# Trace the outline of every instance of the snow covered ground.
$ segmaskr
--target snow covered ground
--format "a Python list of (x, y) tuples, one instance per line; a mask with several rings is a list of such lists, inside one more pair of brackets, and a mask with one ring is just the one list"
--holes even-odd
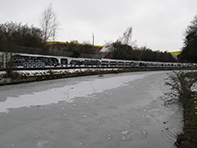
[[(81, 71), (81, 72), (89, 70), (95, 71), (93, 70), (107, 70), (105, 71), (109, 70), (113, 70), (110, 68), (111, 69), (107, 68), (104, 68), (100, 69), (102, 68), (97, 69), (93, 68), (94, 69), (88, 68), (83, 68), (77, 69), (78, 68), (74, 69), (61, 69), (53, 70), (51, 71), (55, 73), (66, 72), (73, 73), (77, 71)], [(34, 74), (41, 74), (46, 73), (50, 70), (19, 70), (21, 71), (16, 71), (20, 74), (27, 74), (27, 72), (30, 76), (34, 76)], [(7, 73), (4, 71), (0, 71), (0, 75), (3, 74)], [(117, 70), (117, 68), (112, 69), (115, 70)]]
[(176, 134), (182, 129), (182, 113), (176, 105), (170, 106), (164, 106), (161, 96), (170, 89), (164, 84), (167, 77), (166, 72), (134, 72), (132, 73), (110, 74), (99, 76), (92, 76), (62, 79), (13, 85), (9, 85), (0, 87), (0, 147), (3, 148), (27, 148), (88, 148), (145, 148), (174, 148), (174, 143), (176, 139)]

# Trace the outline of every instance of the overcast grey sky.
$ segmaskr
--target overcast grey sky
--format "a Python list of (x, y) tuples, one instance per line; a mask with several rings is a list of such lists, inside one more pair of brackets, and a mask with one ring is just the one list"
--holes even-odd
[(119, 38), (128, 27), (132, 26), (133, 30), (132, 41), (137, 41), (137, 46), (147, 46), (153, 50), (168, 51), (175, 51), (180, 50), (183, 45), (184, 32), (186, 28), (197, 14), (197, 0), (120, 0), (122, 1), (116, 0), (54, 0), (56, 1), (48, 0), (0, 0), (0, 15), (1, 13), (0, 22), (1, 24), (10, 21), (26, 24), (26, 23), (30, 26), (40, 27), (39, 22), (39, 18), (44, 10), (48, 7), (51, 2), (53, 9), (57, 15), (60, 25), (59, 35), (57, 38), (58, 41), (68, 41), (77, 40), (81, 43), (84, 41), (92, 42), (92, 33), (94, 33), (95, 38), (94, 45), (103, 45), (107, 42), (114, 41)]

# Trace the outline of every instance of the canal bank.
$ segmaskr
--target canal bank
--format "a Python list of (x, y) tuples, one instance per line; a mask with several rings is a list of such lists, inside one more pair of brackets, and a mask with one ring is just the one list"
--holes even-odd
[[(172, 74), (173, 82), (171, 78), (171, 86), (173, 86), (172, 91), (177, 91), (178, 100), (180, 103), (183, 109), (184, 123), (183, 132), (177, 136), (177, 140), (175, 144), (176, 144), (178, 148), (183, 148), (187, 147), (192, 148), (196, 148), (197, 146), (197, 128), (196, 130), (197, 124), (197, 72), (182, 72), (180, 71), (176, 73), (175, 72), (173, 76)], [(173, 84), (179, 84), (178, 86)]]
[(103, 68), (98, 69), (90, 68), (83, 69), (81, 68), (79, 69), (75, 68), (77, 69), (63, 70), (64, 69), (56, 70), (36, 70), (12, 71), (10, 75), (12, 76), (8, 77), (8, 75), (6, 72), (2, 72), (1, 70), (0, 77), (0, 86), (3, 85), (9, 85), (14, 84), (31, 82), (48, 80), (64, 78), (76, 77), (94, 75), (101, 75), (106, 74), (121, 73), (128, 72), (147, 71), (164, 71), (175, 70), (177, 69), (165, 68), (107, 68), (101, 69)]

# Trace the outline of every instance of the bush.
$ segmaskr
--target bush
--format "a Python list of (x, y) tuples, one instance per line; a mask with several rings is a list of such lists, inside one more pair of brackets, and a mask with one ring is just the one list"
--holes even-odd
[(170, 97), (169, 98), (166, 102), (166, 103), (171, 102), (180, 102), (183, 106), (183, 108), (190, 100), (190, 96), (195, 93), (192, 91), (192, 87), (196, 85), (196, 83), (195, 85), (196, 80), (195, 78), (189, 77), (185, 74), (187, 73), (183, 71), (174, 71), (171, 75), (170, 73), (168, 80), (165, 84), (169, 86), (170, 86), (171, 90), (172, 91), (166, 94)]
[(197, 115), (196, 108), (197, 110), (196, 101), (197, 94), (196, 89), (192, 89), (195, 88), (196, 88), (197, 79), (196, 74), (192, 73), (191, 73), (180, 71), (177, 72), (172, 72), (174, 73), (169, 76), (168, 82), (166, 82), (166, 85), (169, 85), (171, 88), (171, 92), (166, 94), (170, 97), (169, 98), (166, 102), (180, 102), (183, 108), (184, 112), (184, 124), (183, 133), (178, 135), (177, 138), (177, 142), (175, 143), (179, 148), (183, 148), (187, 147), (192, 148), (196, 148), (197, 146), (197, 118), (196, 113)]

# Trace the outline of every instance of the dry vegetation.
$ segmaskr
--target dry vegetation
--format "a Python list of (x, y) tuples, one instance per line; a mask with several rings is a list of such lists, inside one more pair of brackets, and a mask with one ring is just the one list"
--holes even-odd
[(196, 148), (197, 146), (197, 72), (190, 72), (178, 71), (180, 72), (175, 72), (171, 75), (170, 75), (167, 83), (165, 83), (171, 87), (171, 92), (167, 94), (169, 96), (166, 102), (166, 103), (170, 103), (174, 102), (179, 103), (182, 105), (184, 118), (184, 122), (183, 133), (178, 135), (176, 144), (178, 148)]

